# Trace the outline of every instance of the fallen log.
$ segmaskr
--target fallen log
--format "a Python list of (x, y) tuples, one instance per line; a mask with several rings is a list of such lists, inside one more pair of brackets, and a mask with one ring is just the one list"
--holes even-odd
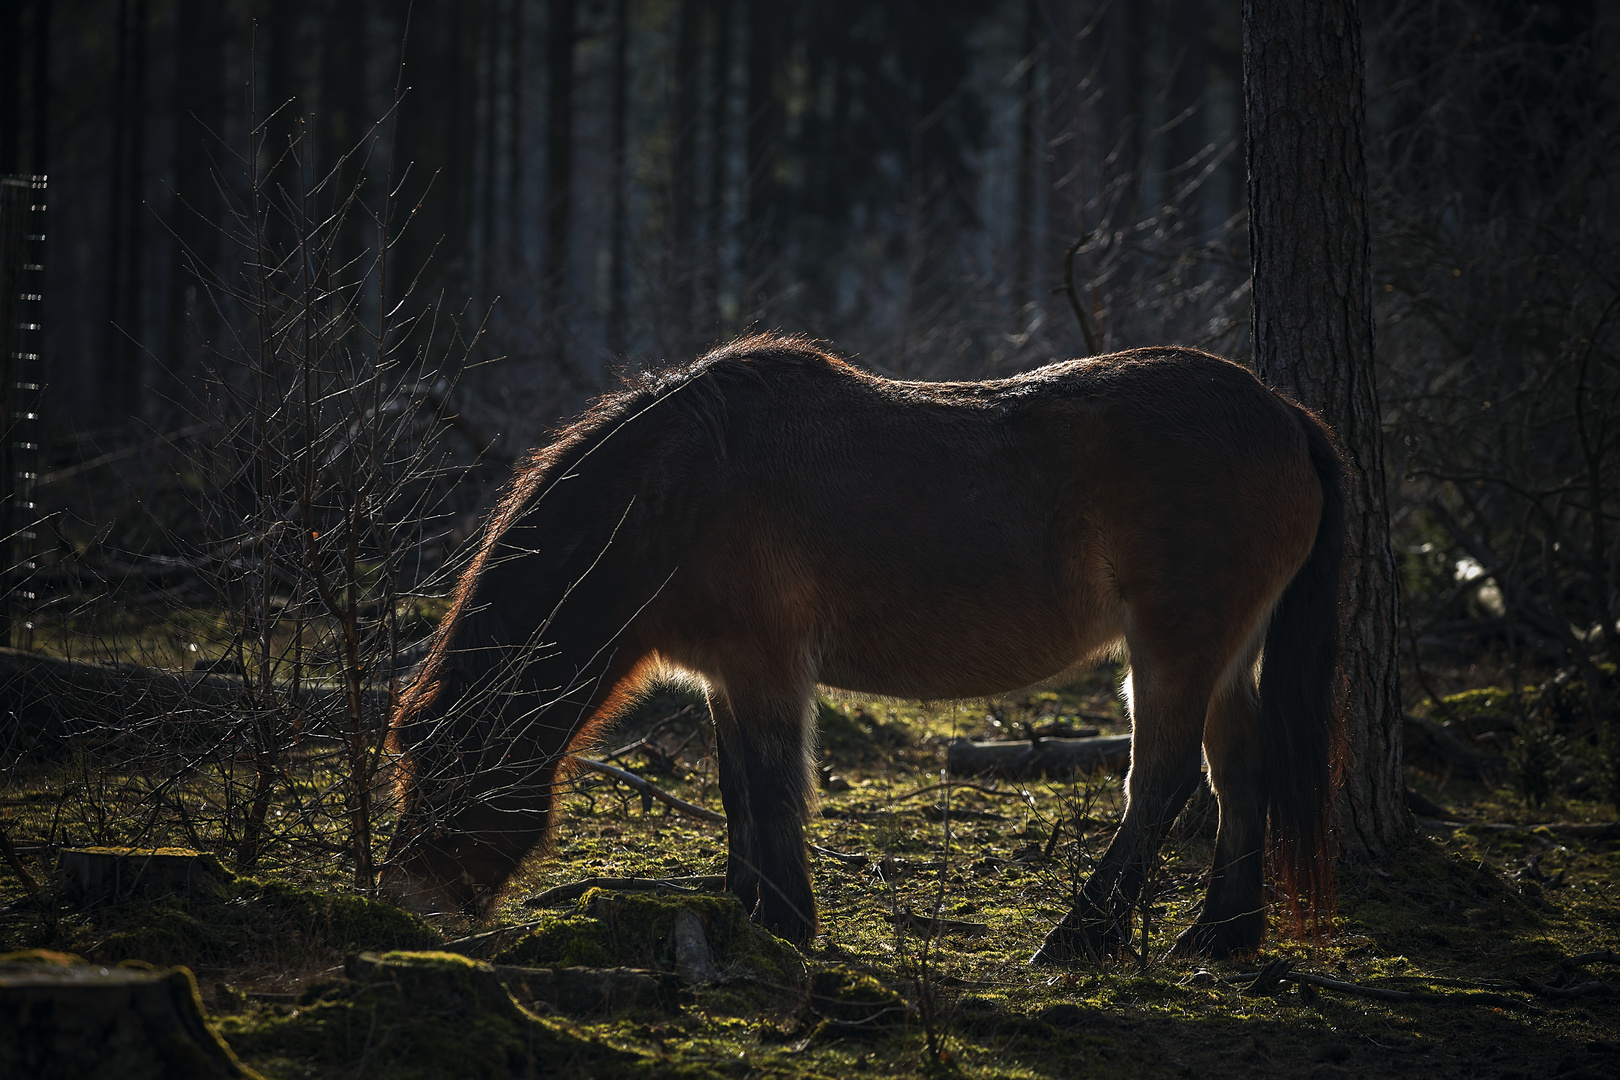
[(523, 1004), (541, 1002), (559, 1012), (574, 1014), (599, 1013), (634, 1007), (671, 1008), (675, 1006), (680, 977), (674, 974), (630, 968), (530, 967), (473, 962), (449, 967), (433, 953), (386, 953), (364, 952), (347, 959), (343, 971), (349, 979), (360, 982), (382, 979), (406, 986), (412, 995), (431, 1003), (441, 995), (448, 1006), (459, 1009), (468, 1007), (460, 980), (472, 979), (479, 1005), (511, 1014), (511, 999)]
[(1500, 774), (1504, 764), (1501, 756), (1483, 753), (1468, 746), (1446, 727), (1432, 721), (1406, 714), (1403, 726), (1404, 752), (1407, 762), (1437, 776), (1452, 772), (1472, 780), (1488, 780)]
[(570, 760), (585, 769), (627, 784), (642, 796), (645, 809), (650, 809), (651, 801), (656, 800), (687, 815), (712, 823), (726, 824), (725, 815), (679, 798), (626, 770), (589, 758), (575, 756)]
[[(1456, 829), (1479, 833), (1527, 832), (1533, 835), (1544, 831), (1550, 834), (1590, 840), (1620, 840), (1620, 822), (1561, 822), (1520, 824), (1493, 822), (1465, 822), (1418, 816), (1419, 825), (1433, 829)], [(1544, 837), (1539, 837), (1540, 842), (1548, 844), (1552, 843)]]
[(166, 970), (135, 967), (104, 967), (74, 962), (70, 957), (37, 953), (0, 958), (0, 1076), (32, 1077), (41, 1080), (72, 1080), (92, 1076), (183, 1076), (200, 1080), (255, 1079), (260, 1075), (244, 1066), (206, 1021), (193, 975), (185, 968)]
[[(0, 648), (0, 714), (13, 718), (0, 745), (0, 754), (57, 757), (74, 748), (123, 745), (144, 752), (153, 746), (188, 754), (225, 744), (247, 715), (264, 712), (256, 687), (250, 687), (242, 677), (217, 670), (169, 670), (124, 663), (100, 663), (61, 658), (12, 648)], [(343, 688), (308, 680), (301, 685), (299, 706), (305, 735), (317, 735), (345, 714), (348, 702)], [(389, 694), (380, 688), (363, 692), (364, 707), (380, 729), (389, 719)], [(277, 684), (284, 697), (291, 686)]]
[(1040, 776), (1063, 776), (1100, 770), (1123, 772), (1129, 767), (1131, 735), (1081, 738), (1049, 738), (1018, 742), (977, 742), (965, 739), (954, 740), (947, 746), (946, 767), (949, 775), (972, 777), (989, 776), (1012, 779)]

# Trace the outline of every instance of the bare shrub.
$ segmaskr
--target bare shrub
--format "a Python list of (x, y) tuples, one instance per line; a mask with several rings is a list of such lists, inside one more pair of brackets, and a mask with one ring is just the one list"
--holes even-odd
[(1406, 601), (1414, 610), (1411, 633), (1423, 647), (1473, 651), (1493, 644), (1578, 673), (1589, 690), (1582, 734), (1596, 740), (1613, 720), (1597, 664), (1620, 662), (1620, 518), (1620, 217), (1612, 164), (1620, 147), (1613, 78), (1593, 37), (1551, 9), (1407, 2), (1392, 4), (1377, 51), (1387, 90), (1370, 107), (1386, 133), (1373, 155), (1383, 234), (1376, 243), (1386, 427), (1402, 477), (1395, 518), (1396, 540), (1408, 553)]

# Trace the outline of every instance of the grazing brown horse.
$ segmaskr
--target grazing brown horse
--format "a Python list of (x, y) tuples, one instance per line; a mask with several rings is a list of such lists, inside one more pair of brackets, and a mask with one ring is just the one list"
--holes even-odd
[(1134, 738), (1125, 817), (1096, 872), (1036, 959), (1058, 960), (1117, 945), (1161, 836), (1199, 781), (1201, 750), (1221, 809), (1212, 879), (1201, 915), (1177, 947), (1220, 954), (1259, 944), (1265, 927), (1262, 873), (1268, 826), (1282, 894), (1308, 906), (1328, 888), (1327, 822), (1337, 741), (1333, 703), (1342, 523), (1341, 462), (1324, 424), (1232, 363), (1194, 350), (1160, 347), (1059, 364), (985, 383), (898, 382), (867, 374), (797, 338), (740, 339), (679, 370), (647, 376), (605, 399), (526, 463), (501, 501), (424, 665), (393, 720), (404, 802), (384, 886), (415, 902), (481, 909), (545, 835), (568, 754), (591, 740), (660, 672), (685, 672), (703, 682), (717, 728), (720, 788), (729, 826), (728, 886), (765, 926), (797, 942), (813, 935), (817, 916), (802, 830), (811, 800), (812, 699), (818, 683), (859, 693), (921, 699), (980, 698), (1050, 679), (1120, 647), (1128, 649)]

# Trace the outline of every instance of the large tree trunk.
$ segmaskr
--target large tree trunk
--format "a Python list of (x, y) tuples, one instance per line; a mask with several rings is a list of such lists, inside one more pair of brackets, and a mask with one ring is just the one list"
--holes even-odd
[(1339, 814), (1339, 846), (1344, 857), (1375, 858), (1404, 841), (1413, 825), (1403, 797), (1400, 693), (1397, 660), (1397, 593), (1381, 447), (1380, 415), (1374, 379), (1364, 123), (1363, 52), (1354, 0), (1301, 4), (1280, 0), (1244, 0), (1244, 46), (1255, 366), (1262, 379), (1319, 412), (1337, 430), (1354, 469), (1347, 478), (1347, 566), (1342, 609), (1345, 719), (1350, 753)]

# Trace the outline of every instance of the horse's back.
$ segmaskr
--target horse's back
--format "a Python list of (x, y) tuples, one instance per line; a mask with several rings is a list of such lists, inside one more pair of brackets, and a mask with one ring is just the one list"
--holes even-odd
[(1120, 637), (1131, 607), (1156, 613), (1178, 605), (1197, 625), (1229, 617), (1260, 581), (1287, 580), (1308, 550), (1317, 512), (1305, 440), (1289, 408), (1237, 365), (1188, 350), (1147, 350), (1057, 365), (993, 383), (889, 382), (840, 365), (766, 359), (747, 373), (726, 372), (716, 467), (705, 484), (702, 541), (689, 545), (678, 606), (702, 625), (693, 665), (758, 663), (768, 656), (810, 657), (819, 680), (853, 689), (907, 696), (954, 697), (995, 692), (1055, 675)]

